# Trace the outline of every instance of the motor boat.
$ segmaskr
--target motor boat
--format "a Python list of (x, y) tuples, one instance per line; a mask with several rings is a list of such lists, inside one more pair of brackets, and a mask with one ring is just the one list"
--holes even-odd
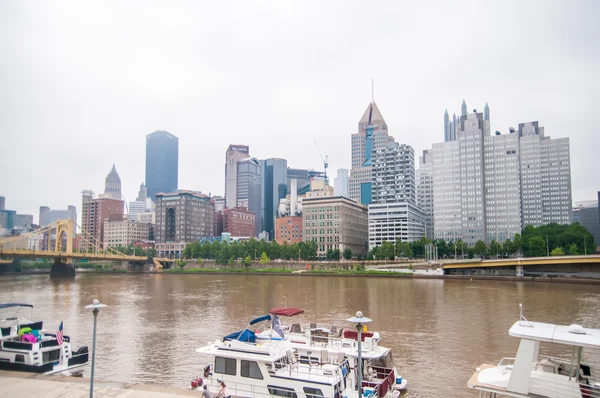
[[(496, 397), (497, 395), (513, 397), (536, 397), (559, 398), (567, 397), (590, 398), (600, 398), (600, 329), (585, 328), (579, 325), (558, 325), (549, 323), (529, 322), (521, 313), (520, 319), (513, 324), (509, 330), (509, 335), (520, 339), (518, 351), (515, 358), (503, 358), (496, 364), (481, 364), (468, 382), (468, 388), (480, 390), (480, 397)], [(554, 345), (563, 348), (570, 347), (570, 358), (562, 358), (540, 355), (541, 343)]]
[(20, 371), (47, 374), (80, 375), (88, 363), (88, 350), (87, 346), (80, 347), (77, 351), (72, 351), (70, 336), (62, 336), (62, 330), (58, 331), (59, 335), (47, 332), (43, 327), (43, 321), (33, 322), (26, 318), (21, 317), (20, 313), (23, 308), (30, 308), (33, 316), (33, 304), (6, 303), (0, 305), (0, 310), (7, 313), (13, 311), (8, 317), (0, 316), (0, 370)]
[[(275, 308), (267, 315), (251, 320), (250, 326), (265, 321), (271, 321), (271, 328), (262, 331), (254, 331), (248, 328), (225, 336), (222, 341), (217, 341), (197, 350), (199, 353), (212, 356), (214, 361), (205, 367), (203, 376), (192, 382), (192, 387), (208, 384), (210, 391), (218, 391), (220, 382), (225, 381), (231, 394), (239, 396), (262, 396), (266, 394), (294, 397), (358, 397), (358, 336), (355, 330), (355, 336), (346, 335), (336, 340), (331, 339), (315, 341), (308, 332), (284, 332), (279, 320), (279, 316), (293, 316), (304, 312), (299, 308)], [(407, 382), (397, 375), (390, 349), (378, 345), (378, 338), (373, 338), (374, 334), (364, 334), (361, 339), (361, 356), (363, 365), (362, 388), (365, 397), (391, 398), (398, 397), (403, 389), (407, 387)], [(252, 371), (256, 377), (251, 376)]]

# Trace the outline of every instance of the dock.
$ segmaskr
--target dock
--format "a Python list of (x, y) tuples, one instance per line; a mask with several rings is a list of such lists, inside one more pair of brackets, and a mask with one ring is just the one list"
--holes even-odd
[[(38, 374), (23, 372), (0, 371), (0, 397), (14, 397), (27, 398), (31, 397), (58, 398), (66, 397), (81, 398), (89, 397), (90, 378)], [(135, 383), (112, 382), (99, 379), (94, 379), (94, 397), (121, 397), (134, 398), (138, 397), (153, 398), (174, 398), (190, 396), (201, 397), (202, 390), (188, 390), (183, 388), (165, 387)]]

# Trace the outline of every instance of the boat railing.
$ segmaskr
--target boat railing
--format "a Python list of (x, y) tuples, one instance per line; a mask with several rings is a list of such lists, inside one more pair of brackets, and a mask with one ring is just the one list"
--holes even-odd
[(366, 387), (373, 388), (376, 394), (375, 397), (384, 397), (389, 390), (393, 388), (395, 381), (395, 373), (393, 368), (389, 368), (377, 367), (373, 366), (372, 368), (374, 372), (374, 378), (370, 380), (363, 381), (361, 386)]

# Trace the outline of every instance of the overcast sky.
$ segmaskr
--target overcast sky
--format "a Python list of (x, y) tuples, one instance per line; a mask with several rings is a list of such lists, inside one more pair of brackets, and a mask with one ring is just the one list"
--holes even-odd
[(250, 145), (250, 154), (258, 158), (278, 157), (287, 159), (289, 167), (322, 169), (322, 162), (313, 138), (329, 157), (331, 178), (337, 168), (350, 168), (350, 136), (371, 99), (371, 78), (375, 78), (375, 99), (396, 141), (413, 145), (416, 157), (433, 143), (443, 141), (443, 110), (459, 113), (463, 97), (470, 111), (490, 105), (492, 130), (506, 131), (521, 122), (538, 120), (551, 138), (570, 137), (572, 166), (573, 201), (595, 199), (600, 186), (600, 111), (600, 33), (598, 1), (476, 1), (470, 2), (362, 1), (196, 1), (184, 2), (116, 1), (108, 2), (29, 1), (0, 1), (0, 114), (1, 152), (0, 195), (6, 197), (7, 208), (38, 216), (40, 204), (61, 210), (74, 203), (80, 213), (82, 189), (103, 193), (105, 178), (114, 162), (122, 181), (124, 199), (131, 202), (145, 176), (145, 135), (156, 130), (166, 130), (179, 137), (179, 188), (223, 195), (225, 150), (230, 143)]

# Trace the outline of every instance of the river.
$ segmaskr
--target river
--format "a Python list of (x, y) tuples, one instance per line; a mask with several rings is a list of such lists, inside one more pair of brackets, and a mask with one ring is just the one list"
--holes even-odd
[(525, 316), (530, 320), (567, 324), (578, 323), (588, 327), (600, 328), (600, 289), (594, 285), (492, 281), (350, 277), (250, 275), (160, 274), (130, 275), (80, 275), (73, 280), (54, 281), (45, 275), (0, 277), (0, 303), (21, 302), (34, 304), (34, 318), (43, 320), (46, 329), (53, 332), (63, 320), (65, 334), (71, 336), (75, 348), (81, 345), (92, 345), (93, 315), (83, 308), (95, 298), (109, 306), (99, 312), (96, 377), (109, 380), (186, 387), (191, 377), (199, 374), (207, 359), (196, 353), (196, 348), (246, 326), (250, 319), (267, 313), (269, 308), (279, 306), (302, 307), (306, 312), (297, 319), (303, 323), (315, 321), (320, 324), (352, 328), (345, 320), (359, 310), (372, 319), (369, 329), (380, 331), (382, 338), (381, 345), (392, 348), (399, 373), (409, 380), (409, 397), (460, 397), (477, 395), (465, 386), (476, 367), (483, 363), (496, 363), (502, 356), (515, 356), (518, 341), (508, 336), (508, 329), (519, 317), (519, 303), (523, 303)]

